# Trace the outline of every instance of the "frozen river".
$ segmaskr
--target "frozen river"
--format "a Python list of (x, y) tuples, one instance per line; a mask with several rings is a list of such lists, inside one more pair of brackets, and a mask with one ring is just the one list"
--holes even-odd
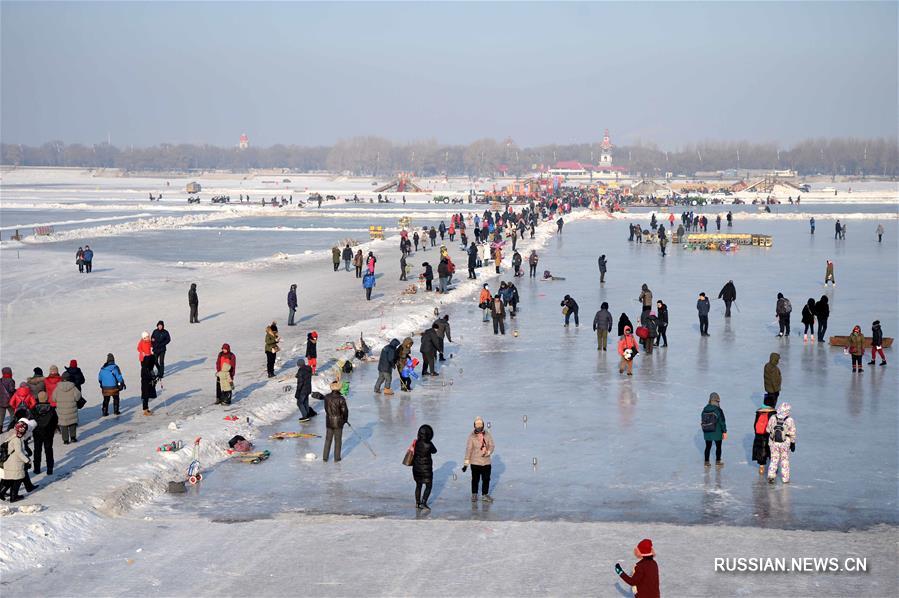
[[(808, 235), (805, 222), (738, 222), (735, 231), (773, 234), (773, 248), (744, 247), (734, 254), (672, 250), (662, 259), (656, 246), (627, 243), (624, 222), (585, 222), (571, 225), (543, 251), (539, 270), (548, 269), (566, 281), (540, 282), (520, 278), (521, 312), (504, 337), (495, 337), (472, 303), (449, 309), (455, 343), (448, 345), (442, 376), (420, 383), (411, 395), (373, 396), (376, 365), (364, 365), (351, 375), (350, 422), (377, 454), (377, 458), (347, 429), (342, 464), (304, 461), (306, 451), (320, 456), (322, 440), (259, 441), (275, 455), (258, 467), (225, 462), (208, 472), (201, 487), (185, 497), (163, 497), (146, 509), (154, 517), (183, 512), (222, 521), (268, 518), (294, 512), (415, 518), (411, 474), (399, 461), (420, 424), (429, 423), (436, 430), (435, 483), (430, 518), (518, 520), (636, 521), (841, 530), (898, 522), (896, 367), (868, 367), (862, 376), (851, 375), (848, 356), (825, 344), (803, 344), (798, 312), (808, 297), (820, 298), (826, 258), (835, 260), (837, 287), (826, 291), (831, 303), (829, 334), (848, 334), (855, 323), (869, 333), (871, 320), (880, 319), (888, 337), (896, 333), (896, 220), (886, 222), (886, 242), (874, 243), (874, 221), (857, 222), (852, 240), (836, 243), (828, 234)], [(780, 351), (784, 383), (780, 401), (790, 401), (799, 432), (791, 485), (769, 487), (751, 460), (753, 414), (762, 399), (762, 367), (771, 351)], [(636, 322), (639, 310), (636, 298), (644, 281), (670, 309), (669, 347), (638, 358), (633, 379), (618, 376), (616, 354), (597, 352), (590, 324), (600, 302), (607, 300), (616, 319), (623, 310)], [(488, 421), (497, 444), (493, 470), (494, 504), (488, 507), (469, 503), (469, 476), (460, 472), (465, 438), (475, 414)], [(730, 435), (724, 443), (724, 469), (704, 469), (699, 414), (712, 391), (720, 393)], [(721, 301), (713, 301), (710, 338), (700, 339), (694, 304), (699, 290), (713, 297), (730, 277), (737, 285), (738, 301), (731, 321), (724, 320)], [(794, 304), (793, 336), (777, 339), (773, 305), (779, 290)], [(581, 305), (581, 327), (562, 328), (559, 300), (570, 293)], [(606, 285), (599, 286), (596, 256), (605, 252), (610, 265)], [(295, 419), (259, 432), (298, 429)], [(321, 418), (305, 428), (323, 433)], [(430, 253), (409, 261), (418, 265)]]

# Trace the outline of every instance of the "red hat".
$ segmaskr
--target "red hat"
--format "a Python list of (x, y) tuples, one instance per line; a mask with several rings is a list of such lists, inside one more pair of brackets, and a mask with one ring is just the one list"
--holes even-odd
[(653, 556), (655, 555), (651, 539), (644, 539), (639, 542), (635, 550), (638, 555), (642, 557)]
[(229, 351), (230, 353), (230, 346), (228, 343), (224, 343), (222, 346), (222, 350), (225, 351)]
[(77, 368), (78, 366), (77, 360), (75, 359), (71, 359), (70, 362), (69, 367), (73, 368)]
[(316, 339), (318, 338), (318, 334), (316, 331), (312, 331), (310, 334), (311, 338)]

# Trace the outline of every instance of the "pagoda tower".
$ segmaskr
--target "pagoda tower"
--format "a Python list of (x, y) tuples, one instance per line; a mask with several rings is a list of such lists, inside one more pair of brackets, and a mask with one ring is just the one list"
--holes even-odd
[(605, 129), (601, 145), (601, 153), (599, 166), (603, 169), (611, 168), (612, 164), (612, 150), (613, 146), (611, 142), (608, 129)]

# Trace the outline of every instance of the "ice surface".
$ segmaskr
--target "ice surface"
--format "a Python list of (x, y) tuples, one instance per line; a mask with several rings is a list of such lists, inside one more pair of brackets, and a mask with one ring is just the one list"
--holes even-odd
[[(848, 355), (825, 344), (803, 344), (797, 312), (808, 297), (829, 296), (832, 310), (828, 334), (848, 334), (857, 322), (867, 331), (872, 320), (880, 319), (888, 336), (896, 323), (895, 278), (880, 275), (896, 271), (896, 243), (836, 242), (821, 233), (810, 239), (801, 223), (737, 225), (735, 231), (774, 234), (772, 249), (745, 247), (731, 255), (715, 252), (688, 252), (675, 247), (663, 260), (656, 246), (627, 243), (625, 224), (589, 222), (570, 225), (563, 237), (553, 239), (539, 266), (567, 279), (548, 283), (518, 279), (523, 302), (520, 316), (510, 324), (506, 336), (495, 337), (472, 302), (449, 310), (456, 343), (448, 345), (442, 376), (420, 383), (411, 395), (373, 396), (374, 363), (352, 373), (351, 422), (379, 456), (375, 460), (349, 429), (345, 433), (345, 460), (337, 466), (302, 460), (306, 451), (320, 452), (321, 440), (262, 441), (259, 446), (289, 457), (254, 467), (225, 462), (209, 475), (196, 496), (161, 499), (163, 504), (178, 502), (186, 512), (212, 517), (261, 517), (301, 508), (309, 512), (414, 517), (411, 473), (399, 463), (418, 426), (428, 422), (436, 431), (434, 518), (551, 519), (733, 524), (783, 528), (846, 529), (899, 522), (896, 507), (897, 435), (896, 368), (871, 367), (861, 376), (850, 375)], [(784, 383), (781, 401), (790, 401), (799, 432), (791, 485), (770, 488), (751, 460), (753, 416), (762, 399), (762, 367), (771, 351), (780, 351)], [(636, 322), (640, 311), (635, 300), (643, 281), (670, 306), (669, 348), (639, 357), (634, 379), (618, 376), (615, 352), (597, 353), (590, 323), (599, 303), (607, 300), (616, 319), (623, 310)], [(475, 414), (489, 421), (498, 447), (492, 482), (498, 501), (487, 513), (473, 512), (465, 499), (470, 477), (460, 471), (465, 438)], [(699, 415), (712, 391), (720, 393), (730, 432), (724, 446), (725, 469), (704, 470)], [(694, 304), (699, 290), (714, 297), (730, 277), (736, 282), (739, 307), (726, 322), (720, 300), (714, 303), (710, 339), (700, 339)], [(788, 340), (775, 338), (774, 303), (778, 290), (793, 300), (793, 336)], [(559, 300), (569, 293), (581, 303), (581, 327), (562, 328)], [(835, 260), (838, 286), (825, 292), (821, 283), (827, 258)], [(594, 256), (605, 252), (610, 265), (606, 284), (600, 288)], [(260, 437), (297, 424), (288, 422), (259, 430)], [(894, 221), (887, 226), (887, 239), (897, 238)], [(322, 433), (323, 421), (306, 427)]]

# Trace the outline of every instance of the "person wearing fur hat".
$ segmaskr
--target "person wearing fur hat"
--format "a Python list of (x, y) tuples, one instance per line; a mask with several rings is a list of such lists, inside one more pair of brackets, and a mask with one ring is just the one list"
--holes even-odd
[(164, 377), (165, 363), (165, 358), (167, 346), (171, 341), (171, 337), (169, 331), (165, 329), (164, 321), (160, 320), (151, 335), (151, 342), (152, 352), (155, 357), (157, 376), (161, 381)]
[(113, 401), (113, 410), (115, 415), (120, 415), (120, 392), (126, 388), (125, 381), (112, 353), (107, 354), (106, 362), (101, 368), (98, 374), (98, 381), (100, 385), (103, 398), (102, 411), (103, 417), (108, 416), (110, 399)]
[(769, 483), (775, 483), (779, 466), (783, 483), (790, 483), (790, 464), (789, 453), (795, 451), (796, 435), (796, 426), (791, 414), (791, 405), (783, 402), (777, 409), (775, 417), (769, 417), (766, 431), (768, 435), (771, 459), (768, 467), (767, 478)]
[(474, 428), (467, 440), (466, 450), (462, 469), (463, 473), (470, 465), (472, 470), (471, 491), (471, 502), (477, 502), (479, 487), (482, 495), (482, 502), (493, 502), (493, 498), (489, 494), (491, 470), (491, 457), (495, 449), (495, 445), (491, 434), (485, 427), (485, 423), (481, 417), (476, 417), (473, 424)]
[(849, 336), (848, 341), (848, 351), (851, 357), (852, 367), (853, 373), (859, 372), (863, 372), (862, 360), (865, 350), (865, 338), (861, 331), (860, 326), (856, 325)]
[(312, 370), (313, 374), (315, 374), (317, 367), (317, 345), (318, 333), (314, 330), (307, 334), (307, 340), (305, 356), (307, 364), (309, 365)]
[(42, 368), (36, 366), (33, 370), (33, 376), (27, 379), (27, 383), (30, 389), (32, 396), (36, 397), (39, 392), (46, 390), (45, 383), (45, 379)]
[(219, 374), (223, 369), (223, 365), (227, 363), (230, 367), (228, 374), (233, 389), (234, 379), (236, 371), (236, 355), (232, 352), (229, 343), (224, 343), (216, 360), (216, 400), (215, 404), (220, 404), (224, 402), (220, 381)]
[(619, 366), (619, 374), (623, 373), (626, 367), (628, 376), (633, 376), (633, 360), (638, 353), (638, 348), (637, 343), (632, 334), (630, 325), (626, 325), (623, 330), (623, 337), (619, 340), (617, 349), (621, 360)]
[(626, 574), (620, 564), (616, 562), (615, 571), (623, 581), (634, 588), (635, 598), (660, 598), (660, 580), (658, 566), (654, 559), (655, 553), (651, 539), (642, 539), (634, 549), (634, 555), (642, 560), (637, 562), (631, 575)]
[(48, 396), (52, 401), (55, 389), (61, 380), (58, 367), (55, 365), (51, 365), (49, 369), (49, 374), (44, 378), (45, 390)]
[(768, 442), (767, 425), (770, 418), (775, 412), (777, 397), (766, 393), (763, 400), (763, 405), (756, 410), (754, 424), (753, 428), (754, 432), (754, 437), (752, 449), (752, 459), (759, 464), (759, 475), (764, 475), (766, 470), (768, 461), (770, 457), (770, 451)]
[(343, 427), (348, 421), (349, 412), (345, 398), (341, 393), (341, 384), (337, 381), (333, 381), (330, 385), (330, 393), (324, 397), (326, 417), (326, 436), (324, 444), (323, 461), (328, 462), (332, 441), (334, 445), (334, 458), (335, 462), (341, 461), (342, 436)]
[(40, 473), (41, 456), (42, 452), (46, 457), (47, 475), (52, 475), (54, 463), (53, 443), (58, 424), (58, 416), (55, 403), (46, 391), (38, 394), (37, 404), (32, 411), (32, 417), (36, 422), (36, 426), (33, 432), (34, 444), (33, 467), (34, 473)]
[(701, 425), (705, 441), (704, 460), (705, 467), (710, 467), (710, 456), (711, 446), (714, 441), (716, 452), (716, 466), (720, 468), (724, 465), (721, 459), (722, 453), (722, 441), (727, 438), (727, 429), (725, 415), (723, 411), (720, 407), (720, 396), (713, 391), (710, 395), (708, 403), (703, 409), (701, 415)]
[(139, 359), (138, 358), (139, 364), (142, 364), (145, 356), (153, 354), (152, 347), (152, 343), (150, 339), (150, 333), (144, 330), (141, 334), (141, 340), (137, 343), (137, 348)]
[(2, 367), (2, 377), (0, 377), (0, 432), (3, 432), (3, 426), (6, 414), (10, 416), (10, 429), (13, 427), (14, 419), (13, 420), (15, 410), (10, 406), (10, 402), (17, 389), (15, 381), (13, 378), (13, 373), (10, 367)]
[(24, 498), (19, 495), (19, 490), (26, 478), (26, 468), (30, 466), (30, 461), (24, 450), (24, 438), (28, 429), (27, 422), (19, 421), (14, 426), (14, 434), (6, 433), (7, 452), (8, 456), (3, 465), (3, 479), (0, 485), (0, 497), (5, 498), (8, 490), (10, 495), (9, 502), (16, 502)]

